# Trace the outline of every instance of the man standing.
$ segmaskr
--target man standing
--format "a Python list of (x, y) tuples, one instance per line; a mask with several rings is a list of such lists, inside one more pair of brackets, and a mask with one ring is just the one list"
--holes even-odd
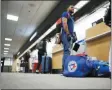
[(41, 41), (37, 44), (36, 49), (38, 49), (38, 64), (36, 72), (37, 72), (38, 74), (39, 70), (42, 60), (42, 56), (44, 56), (46, 52), (46, 42), (47, 41), (43, 40)]
[(62, 66), (63, 71), (64, 69), (64, 65), (65, 61), (70, 54), (71, 45), (72, 45), (71, 41), (75, 42), (76, 40), (76, 36), (74, 32), (74, 20), (72, 16), (72, 15), (74, 12), (74, 6), (72, 5), (70, 5), (67, 10), (67, 11), (62, 14), (62, 27), (61, 38), (63, 46), (64, 52)]
[(30, 52), (29, 51), (25, 54), (24, 58), (25, 66), (25, 73), (28, 73), (29, 71), (29, 64)]

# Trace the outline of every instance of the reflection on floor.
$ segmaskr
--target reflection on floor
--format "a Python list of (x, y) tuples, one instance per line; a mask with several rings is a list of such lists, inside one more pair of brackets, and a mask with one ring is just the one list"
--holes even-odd
[(63, 76), (59, 74), (32, 74), (26, 73), (28, 74), (20, 73), (2, 73), (1, 76), (1, 78), (0, 82), (2, 82), (2, 84), (0, 84), (1, 89), (110, 89), (110, 79), (108, 78), (68, 78)]

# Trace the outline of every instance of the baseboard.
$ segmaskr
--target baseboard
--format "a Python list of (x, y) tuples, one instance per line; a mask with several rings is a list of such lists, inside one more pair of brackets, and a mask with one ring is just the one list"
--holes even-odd
[(61, 74), (62, 73), (62, 69), (52, 69), (52, 74)]

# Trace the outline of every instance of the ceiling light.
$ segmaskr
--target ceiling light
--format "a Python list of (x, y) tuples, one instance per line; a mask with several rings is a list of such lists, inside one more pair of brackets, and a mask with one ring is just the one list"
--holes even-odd
[(30, 42), (37, 34), (37, 32), (35, 32), (30, 39)]
[(10, 38), (5, 38), (6, 41), (12, 41), (12, 39)]
[(9, 20), (18, 21), (18, 16), (14, 16), (14, 15), (7, 14), (7, 19)]
[(9, 48), (4, 48), (5, 50), (9, 50)]
[(79, 9), (86, 5), (89, 1), (79, 1), (79, 3), (75, 5), (76, 6), (74, 7)]
[(3, 44), (6, 46), (10, 46), (10, 44)]
[(5, 53), (3, 54), (7, 54), (9, 53)]
[(3, 51), (6, 52), (10, 52), (8, 51)]
[(76, 12), (84, 6), (90, 1), (88, 0), (89, 1), (84, 0), (86, 1), (80, 1), (73, 7), (77, 9), (74, 9), (74, 14)]
[(21, 54), (20, 53), (19, 51), (17, 55)]

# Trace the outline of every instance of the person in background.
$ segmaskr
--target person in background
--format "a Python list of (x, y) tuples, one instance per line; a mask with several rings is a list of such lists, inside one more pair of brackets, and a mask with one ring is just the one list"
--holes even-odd
[(46, 52), (46, 42), (47, 41), (43, 40), (41, 41), (37, 44), (36, 49), (38, 49), (38, 64), (37, 68), (36, 73), (39, 73), (39, 69), (42, 61), (42, 56), (44, 56)]
[(110, 4), (108, 9), (107, 9), (104, 17), (104, 21), (107, 26), (111, 27), (111, 0), (109, 0)]
[(5, 57), (1, 58), (1, 72), (3, 72), (4, 65)]
[[(72, 14), (74, 13), (74, 9), (75, 9), (73, 5), (70, 5), (67, 9), (67, 11), (65, 12), (63, 12), (61, 19), (62, 17), (62, 28), (61, 35), (61, 39), (63, 46), (64, 52), (62, 66), (62, 73), (64, 69), (64, 65), (65, 61), (70, 54), (71, 47), (73, 42), (74, 42), (78, 39), (76, 39), (76, 35), (74, 31), (74, 20)], [(73, 41), (72, 43), (70, 42)]]
[(29, 64), (30, 52), (29, 51), (25, 54), (24, 58), (25, 66), (25, 73), (28, 73), (29, 71)]

